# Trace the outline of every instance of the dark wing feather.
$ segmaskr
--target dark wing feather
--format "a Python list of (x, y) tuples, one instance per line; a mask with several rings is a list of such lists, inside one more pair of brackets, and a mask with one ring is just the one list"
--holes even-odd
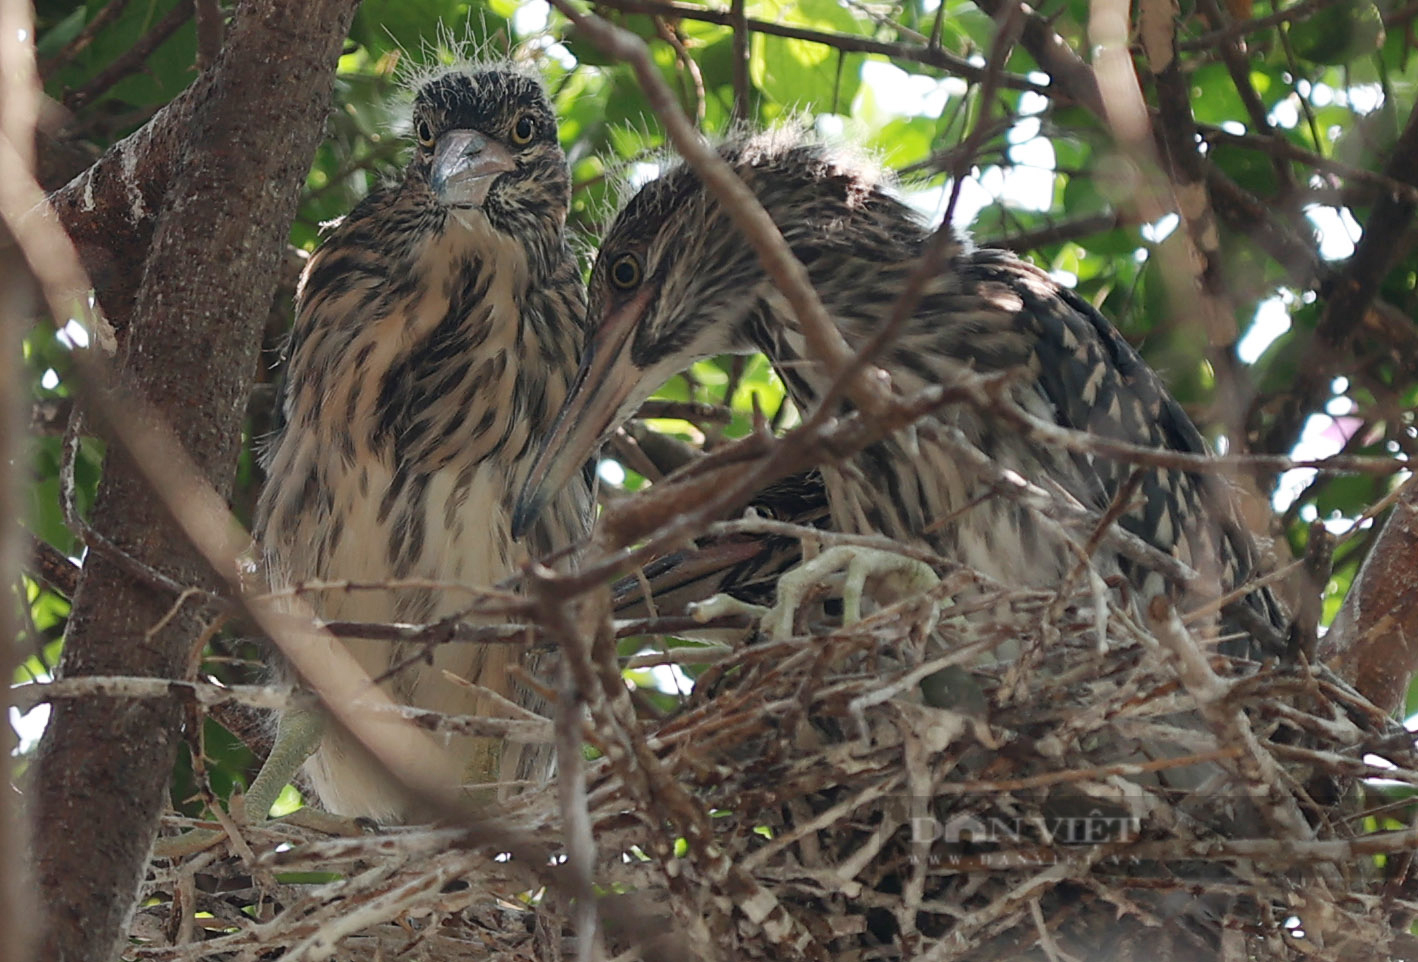
[[(1202, 435), (1156, 374), (1110, 322), (1081, 297), (1056, 283), (1045, 273), (1004, 251), (980, 250), (969, 255), (967, 271), (975, 281), (1009, 286), (1024, 302), (1016, 319), (1032, 348), (1038, 388), (1050, 404), (1060, 425), (1119, 441), (1192, 454), (1210, 454)], [(1122, 526), (1159, 549), (1180, 556), (1228, 590), (1251, 579), (1256, 574), (1257, 552), (1252, 536), (1242, 521), (1234, 495), (1216, 474), (1146, 468), (1139, 487), (1140, 507), (1119, 519)], [(1254, 634), (1267, 626), (1276, 630), (1245, 650), (1252, 655), (1274, 655), (1286, 620), (1272, 591), (1263, 587), (1248, 594), (1241, 604), (1258, 618), (1229, 617), (1225, 628)], [(1105, 508), (1136, 468), (1121, 460), (1081, 455), (1075, 459), (1082, 476), (1094, 484), (1093, 506)]]

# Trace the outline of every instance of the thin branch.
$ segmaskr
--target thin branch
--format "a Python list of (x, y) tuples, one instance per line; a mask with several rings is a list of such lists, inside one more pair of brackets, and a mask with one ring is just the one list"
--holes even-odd
[[(1219, 46), (1224, 64), (1250, 121), (1251, 126), (1258, 135), (1271, 137), (1282, 141), (1282, 136), (1276, 134), (1269, 120), (1268, 111), (1256, 90), (1250, 76), (1251, 67), (1246, 54), (1237, 40), (1221, 41)], [(1283, 198), (1293, 194), (1294, 184), (1290, 169), (1273, 156), (1272, 163), (1279, 186), (1279, 193)], [(1198, 0), (1200, 11), (1213, 23), (1225, 24), (1228, 18), (1219, 0)], [(1196, 123), (1193, 117), (1188, 131), (1194, 136), (1196, 132)]]
[[(23, 623), (18, 616), (22, 608), (28, 615), (28, 598), (17, 590), (23, 546), (22, 532), (15, 519), (24, 513), (21, 479), (26, 461), (22, 413), (27, 405), (21, 362), (23, 336), (36, 307), (36, 283), (2, 219), (0, 222), (0, 358), (0, 639), (0, 673), (6, 681), (6, 693), (0, 695), (0, 758), (13, 759), (19, 745), (7, 711), (15, 702), (10, 683), (25, 656), (18, 643)], [(0, 161), (0, 208), (11, 202), (15, 186), (33, 176), (33, 127), (38, 98), (32, 41), (34, 26), (29, 3), (24, 0), (0, 0), (0, 137), (0, 143), (23, 145), (6, 151)], [(31, 818), (6, 772), (8, 777), (0, 782), (0, 933), (0, 962), (28, 962), (38, 929), (27, 841), (32, 837)]]
[(36, 536), (30, 534), (29, 541), (30, 572), (66, 599), (72, 599), (77, 588), (81, 574), (81, 569), (60, 551)]
[(1179, 44), (1179, 49), (1184, 52), (1211, 51), (1223, 44), (1228, 44), (1248, 35), (1282, 24), (1300, 22), (1309, 18), (1328, 7), (1348, 0), (1299, 0), (1294, 3), (1270, 14), (1230, 24)]
[(1042, 227), (976, 240), (980, 246), (1008, 249), (1021, 253), (1058, 243), (1072, 241), (1129, 226), (1135, 226), (1137, 221), (1119, 212), (1106, 212), (1053, 222)]
[[(303, 690), (256, 686), (224, 686), (205, 682), (135, 676), (81, 676), (47, 683), (16, 686), (11, 693), (11, 702), (23, 712), (42, 704), (66, 700), (102, 698), (125, 699), (171, 700), (206, 708), (236, 705), (272, 711), (311, 707), (314, 701), (310, 693)], [(551, 720), (545, 719), (515, 719), (449, 715), (383, 700), (361, 699), (360, 709), (374, 717), (396, 718), (415, 723), (423, 730), (453, 734), (500, 738), (515, 737), (520, 741), (538, 740), (549, 743), (553, 736)]]
[[(1025, 3), (1019, 3), (1018, 7), (1024, 19), (1020, 42), (1053, 81), (1048, 93), (1057, 103), (1061, 99), (1074, 102), (1101, 118), (1104, 114), (1102, 97), (1092, 68), (1052, 27), (1050, 22)], [(976, 5), (998, 22), (1008, 0), (977, 0)], [(1007, 76), (1000, 79), (1007, 86)]]
[(1418, 187), (1382, 172), (1359, 167), (1307, 150), (1282, 137), (1263, 136), (1251, 133), (1234, 133), (1209, 125), (1199, 125), (1198, 130), (1206, 141), (1214, 143), (1227, 143), (1267, 153), (1273, 156), (1295, 161), (1319, 171), (1331, 174), (1349, 181), (1371, 185), (1398, 198), (1418, 203)]
[(734, 91), (733, 120), (741, 123), (748, 122), (752, 116), (752, 107), (750, 101), (750, 79), (749, 75), (750, 47), (748, 21), (745, 14), (745, 0), (731, 0), (731, 7), (729, 13), (729, 24), (733, 30), (733, 87)]
[(124, 78), (141, 68), (149, 56), (191, 18), (193, 11), (193, 0), (180, 0), (174, 7), (130, 48), (107, 65), (104, 69), (83, 85), (65, 94), (62, 102), (71, 110), (82, 109)]
[(64, 47), (38, 65), (41, 78), (47, 79), (90, 45), (98, 34), (122, 13), (130, 0), (109, 0)]
[[(744, 21), (748, 31), (824, 44), (843, 52), (880, 54), (895, 59), (931, 66), (972, 81), (983, 81), (987, 70), (949, 52), (926, 45), (885, 42), (852, 35), (801, 28), (769, 21), (748, 18)], [(666, 0), (596, 0), (595, 6), (626, 12), (682, 18), (732, 27), (735, 23), (732, 11), (719, 10)], [(1001, 73), (1000, 85), (1010, 89), (1029, 90), (1038, 93), (1051, 93), (1049, 87), (1015, 74)], [(556, 4), (565, 13), (569, 8)], [(568, 12), (568, 18), (577, 19)]]

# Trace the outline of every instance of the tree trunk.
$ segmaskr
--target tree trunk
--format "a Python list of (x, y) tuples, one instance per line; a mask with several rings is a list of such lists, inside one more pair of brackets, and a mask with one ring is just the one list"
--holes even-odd
[[(248, 0), (237, 7), (222, 54), (194, 94), (197, 98), (154, 231), (123, 352), (124, 377), (145, 410), (172, 434), (215, 490), (226, 498), (240, 444), (242, 414), (291, 219), (331, 101), (333, 68), (355, 7), (353, 0)], [(48, 909), (41, 958), (87, 962), (111, 958), (123, 937), (158, 823), (180, 734), (181, 710), (176, 702), (72, 700), (56, 704), (37, 757), (30, 796), (35, 818), (35, 867), (41, 903)], [(73, 609), (60, 670), (64, 677), (113, 673), (181, 678), (191, 674), (202, 611), (189, 600), (172, 616), (176, 599), (136, 576), (134, 566), (107, 549), (92, 547)], [(93, 513), (93, 529), (120, 551), (182, 584), (212, 585), (216, 579), (155, 496), (134, 458), (112, 440)], [(132, 417), (133, 408), (111, 406), (94, 420)]]

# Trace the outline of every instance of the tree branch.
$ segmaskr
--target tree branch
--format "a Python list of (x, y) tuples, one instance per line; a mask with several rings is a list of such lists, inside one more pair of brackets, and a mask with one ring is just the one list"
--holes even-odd
[(65, 95), (63, 103), (71, 110), (78, 110), (89, 104), (120, 81), (140, 68), (149, 56), (192, 16), (193, 10), (192, 0), (179, 0), (178, 4), (124, 53), (115, 59), (87, 83)]
[[(774, 22), (747, 18), (743, 22), (748, 31), (823, 44), (844, 52), (872, 53), (934, 67), (975, 82), (983, 81), (988, 70), (935, 46), (888, 42), (845, 34), (800, 28)], [(626, 12), (687, 19), (733, 27), (735, 23), (735, 13), (664, 0), (596, 0), (595, 6)], [(1047, 86), (1018, 75), (1000, 72), (999, 85), (1011, 89), (1028, 90), (1043, 94), (1056, 93)]]
[(96, 163), (49, 197), (49, 204), (72, 241), (103, 310), (114, 330), (121, 333), (127, 328), (159, 212), (187, 141), (195, 103), (206, 96), (211, 77), (204, 75), (162, 109), (147, 124), (108, 149)]
[[(0, 653), (0, 672), (7, 680), (7, 694), (0, 697), (0, 758), (12, 760), (17, 740), (8, 719), (12, 698), (9, 684), (23, 656), (17, 643), (21, 626), (18, 614), (26, 597), (14, 595), (19, 579), (22, 532), (15, 520), (25, 509), (19, 484), (26, 458), (21, 411), (26, 404), (21, 365), (23, 334), (36, 303), (34, 280), (4, 221), (0, 221), (0, 316), (0, 520)], [(32, 146), (35, 102), (33, 47), (18, 38), (33, 35), (33, 20), (26, 0), (0, 0), (0, 142), (9, 148), (4, 155), (21, 161), (13, 166), (0, 160), (0, 208), (9, 207), (14, 182), (29, 177), (22, 145)], [(29, 962), (35, 933), (34, 914), (25, 845), (30, 833), (19, 795), (7, 785), (0, 786), (0, 933), (0, 962)]]
[(1411, 480), (1404, 486), (1398, 501), (1353, 582), (1342, 607), (1320, 647), (1320, 658), (1381, 708), (1391, 712), (1401, 705), (1410, 680), (1418, 669), (1418, 484)]

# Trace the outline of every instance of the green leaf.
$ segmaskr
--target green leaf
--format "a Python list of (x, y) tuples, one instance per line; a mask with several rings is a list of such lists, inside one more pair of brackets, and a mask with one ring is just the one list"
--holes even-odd
[(1297, 56), (1312, 63), (1327, 65), (1340, 65), (1376, 51), (1384, 45), (1385, 33), (1381, 12), (1371, 0), (1349, 0), (1324, 7), (1307, 19), (1294, 23), (1289, 27), (1288, 36)]
[(1100, 194), (1095, 178), (1086, 175), (1063, 176), (1064, 184), (1062, 206), (1073, 218), (1106, 211), (1111, 208), (1111, 204)]
[(930, 155), (934, 135), (935, 121), (928, 117), (903, 117), (889, 122), (872, 137), (869, 143), (880, 155), (882, 162), (891, 167), (902, 167), (926, 160)]
[(1228, 71), (1224, 64), (1216, 62), (1199, 67), (1191, 76), (1191, 106), (1196, 120), (1200, 123), (1218, 125), (1226, 121), (1247, 123), (1247, 113)]
[(53, 56), (78, 35), (87, 22), (87, 9), (81, 5), (48, 30), (40, 37), (36, 45), (36, 55), (41, 60)]
[[(145, 59), (140, 68), (129, 73), (101, 95), (100, 100), (145, 107), (160, 107), (187, 86), (195, 77), (196, 42), (194, 26), (190, 18)], [(51, 96), (62, 99), (64, 91), (81, 87), (135, 45), (176, 6), (177, 0), (149, 0), (130, 3), (116, 19), (96, 35), (91, 43), (76, 55), (71, 62), (46, 79), (46, 87)]]
[[(750, 75), (755, 86), (779, 105), (787, 109), (818, 112), (848, 112), (860, 84), (861, 57), (841, 53), (826, 44), (756, 33), (751, 38)], [(755, 8), (758, 16), (784, 24), (822, 31), (860, 35), (864, 27), (846, 8), (831, 0), (804, 0), (798, 3), (767, 2)]]
[[(505, 18), (489, 7), (481, 6), (470, 16), (470, 5), (462, 0), (365, 0), (358, 8), (349, 36), (376, 56), (397, 50), (419, 62), (429, 59), (425, 53), (432, 53), (434, 62), (448, 62), (455, 55), (477, 54), (490, 37), (510, 35), (510, 26)], [(452, 39), (455, 49), (449, 49), (441, 42)]]
[(1222, 143), (1214, 146), (1209, 155), (1212, 162), (1239, 185), (1252, 193), (1262, 197), (1274, 196), (1278, 186), (1274, 166), (1269, 157), (1258, 150), (1229, 143)]
[(1325, 483), (1313, 500), (1320, 517), (1328, 517), (1334, 512), (1346, 517), (1351, 517), (1359, 513), (1382, 494), (1381, 485), (1376, 485), (1374, 478), (1359, 475), (1337, 477)]

